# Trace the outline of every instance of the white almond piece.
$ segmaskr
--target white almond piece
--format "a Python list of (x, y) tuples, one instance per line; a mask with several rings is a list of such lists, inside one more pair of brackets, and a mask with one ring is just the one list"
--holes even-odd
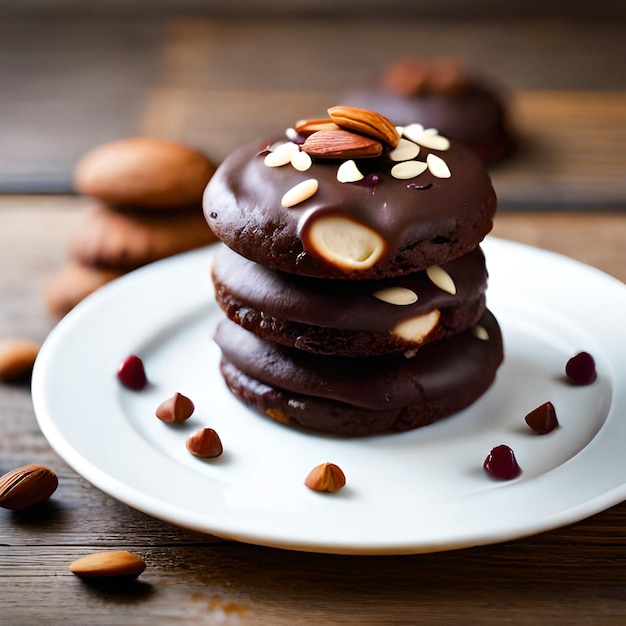
[(415, 303), (418, 299), (417, 293), (407, 288), (401, 287), (390, 287), (385, 289), (379, 290), (373, 293), (374, 297), (384, 302), (395, 305), (409, 305)]
[(391, 175), (397, 179), (404, 180), (413, 178), (423, 173), (428, 167), (425, 162), (412, 160), (410, 161), (404, 161), (395, 165), (391, 168)]
[(290, 127), (285, 130), (285, 134), (288, 139), (292, 142), (296, 140), (299, 136), (298, 132), (292, 127)]
[(489, 339), (489, 335), (487, 331), (483, 326), (477, 325), (472, 328), (472, 334), (477, 338), (484, 341), (488, 341)]
[(290, 163), (293, 155), (299, 151), (299, 146), (292, 142), (287, 142), (280, 144), (268, 154), (264, 157), (264, 164), (269, 167), (279, 167)]
[(428, 276), (432, 283), (442, 290), (454, 295), (456, 294), (456, 285), (451, 277), (444, 269), (439, 266), (430, 266), (426, 271)]
[(294, 153), (291, 159), (291, 164), (296, 170), (301, 171), (306, 171), (310, 168), (312, 164), (312, 160), (309, 154), (305, 152), (299, 151)]
[(354, 160), (349, 160), (342, 163), (337, 170), (337, 180), (342, 183), (356, 182), (363, 179), (364, 175), (360, 171)]
[(431, 312), (414, 317), (399, 323), (392, 330), (393, 334), (405, 340), (417, 343), (421, 343), (430, 332), (435, 328), (439, 321), (440, 317), (440, 311), (436, 309)]
[(445, 137), (437, 134), (435, 129), (431, 129), (435, 131), (432, 134), (425, 130), (421, 137), (417, 140), (420, 145), (427, 148), (442, 151), (447, 151), (450, 147), (450, 141)]
[(308, 179), (296, 185), (283, 195), (281, 202), (281, 205), (286, 208), (292, 207), (306, 200), (311, 197), (317, 192), (319, 185), (317, 179)]
[(403, 138), (401, 138), (395, 149), (390, 152), (389, 156), (392, 161), (407, 161), (413, 159), (418, 156), (420, 150), (420, 146), (413, 142)]
[(415, 142), (418, 138), (422, 136), (424, 129), (422, 125), (416, 123), (414, 124), (410, 124), (404, 127), (403, 132), (403, 136), (408, 139)]
[(439, 178), (451, 178), (451, 173), (447, 165), (443, 159), (436, 155), (431, 153), (427, 157), (427, 161), (426, 161), (428, 168), (433, 175)]
[(305, 221), (301, 233), (302, 240), (306, 251), (323, 259), (332, 265), (346, 271), (369, 269), (382, 257), (386, 250), (386, 243), (382, 236), (367, 226), (346, 217), (335, 215), (317, 217), (313, 214), (311, 218)]

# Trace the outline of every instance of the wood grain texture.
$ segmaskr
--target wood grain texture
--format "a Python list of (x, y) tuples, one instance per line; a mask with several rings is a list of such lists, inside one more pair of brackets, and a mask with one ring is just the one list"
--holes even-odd
[[(0, 622), (12, 626), (65, 624), (87, 626), (105, 624), (266, 624), (271, 625), (386, 624), (589, 624), (616, 625), (626, 623), (626, 502), (571, 526), (516, 541), (435, 554), (369, 557), (311, 554), (264, 548), (198, 535), (144, 515), (98, 491), (69, 468), (52, 450), (37, 428), (28, 385), (0, 385), (0, 473), (34, 461), (50, 466), (59, 475), (59, 487), (49, 502), (31, 511), (17, 513), (0, 509)], [(39, 295), (39, 284), (65, 259), (67, 242), (84, 202), (74, 197), (0, 197), (0, 337), (19, 335), (43, 339), (55, 323), (45, 314)], [(539, 213), (499, 214), (493, 234), (560, 252), (591, 264), (622, 280), (626, 279), (626, 221), (619, 213)], [(72, 561), (93, 551), (127, 549), (146, 559), (147, 569), (135, 583), (120, 586), (90, 585), (79, 580), (67, 569)]]

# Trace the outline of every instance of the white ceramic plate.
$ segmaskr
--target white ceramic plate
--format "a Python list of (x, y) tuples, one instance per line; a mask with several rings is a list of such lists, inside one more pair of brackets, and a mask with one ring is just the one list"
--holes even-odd
[[(507, 357), (492, 388), (472, 407), (435, 425), (407, 433), (348, 440), (297, 432), (254, 413), (228, 394), (217, 368), (219, 353), (210, 336), (221, 314), (213, 299), (209, 275), (212, 248), (182, 255), (140, 269), (99, 290), (76, 307), (50, 334), (38, 357), (33, 376), (33, 400), (40, 427), (54, 449), (80, 474), (102, 491), (150, 515), (193, 530), (262, 545), (309, 551), (362, 554), (430, 552), (504, 541), (572, 523), (626, 499), (626, 332), (626, 290), (622, 283), (598, 271), (558, 255), (488, 237), (484, 244), (490, 275), (488, 301), (503, 330)], [(516, 480), (501, 482), (488, 477), (481, 466), (491, 448), (504, 443), (512, 447), (524, 472)], [(312, 467), (327, 460), (340, 465), (347, 477), (347, 487), (333, 495), (308, 490), (302, 482)], [(223, 440), (224, 454), (216, 460), (201, 460), (186, 452), (186, 436), (204, 425), (215, 428)], [(564, 381), (564, 363), (579, 350), (589, 351), (597, 361), (598, 380), (590, 386), (576, 387)], [(164, 424), (154, 416), (156, 406), (177, 390), (194, 400), (197, 412), (183, 425)], [(116, 370), (125, 357), (133, 353), (143, 358), (151, 385), (139, 393), (127, 390), (116, 380)], [(561, 427), (547, 435), (537, 436), (525, 425), (524, 415), (549, 399), (555, 406)]]

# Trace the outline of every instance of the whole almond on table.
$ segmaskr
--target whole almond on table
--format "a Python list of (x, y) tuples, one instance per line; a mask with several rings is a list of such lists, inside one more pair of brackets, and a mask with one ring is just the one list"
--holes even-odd
[(58, 478), (52, 470), (42, 465), (30, 464), (13, 470), (0, 477), (0, 507), (17, 511), (23, 510), (38, 504), (50, 498), (58, 486)]
[(39, 343), (26, 339), (13, 338), (0, 341), (0, 380), (10, 382), (28, 379), (30, 375), (40, 347)]
[(146, 564), (144, 560), (138, 556), (127, 551), (122, 550), (94, 553), (80, 558), (70, 564), (70, 571), (80, 578), (92, 579), (97, 578), (133, 578), (138, 576), (146, 569)]

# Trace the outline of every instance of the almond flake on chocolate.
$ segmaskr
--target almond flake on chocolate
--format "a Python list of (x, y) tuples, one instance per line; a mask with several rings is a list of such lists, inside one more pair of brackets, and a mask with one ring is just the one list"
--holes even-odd
[(471, 330), (473, 336), (483, 341), (489, 341), (489, 335), (487, 331), (483, 326), (479, 325), (475, 325)]
[(420, 146), (413, 142), (403, 138), (401, 138), (396, 148), (389, 153), (389, 156), (392, 161), (400, 162), (415, 159), (418, 155), (420, 151)]
[(451, 277), (444, 269), (439, 266), (431, 266), (426, 270), (428, 277), (432, 283), (442, 290), (453, 295), (456, 295), (456, 285)]
[(264, 157), (264, 164), (268, 167), (279, 167), (290, 163), (294, 154), (299, 151), (298, 145), (292, 142), (286, 142), (278, 145), (268, 154)]
[(427, 165), (425, 162), (412, 160), (410, 161), (404, 161), (393, 166), (391, 170), (391, 175), (397, 179), (404, 180), (413, 178), (423, 173), (427, 169)]
[(318, 180), (313, 178), (300, 182), (283, 195), (281, 202), (281, 205), (286, 208), (289, 208), (302, 202), (313, 196), (317, 192), (319, 185)]
[(427, 157), (426, 161), (428, 168), (433, 175), (439, 178), (451, 178), (451, 173), (445, 161), (436, 155), (431, 153)]
[(373, 292), (373, 296), (382, 301), (391, 304), (401, 306), (413, 304), (419, 299), (416, 293), (410, 289), (402, 287), (390, 287), (388, 288)]
[(356, 182), (363, 179), (364, 175), (360, 171), (357, 166), (354, 160), (348, 160), (340, 165), (337, 171), (337, 180), (342, 183), (347, 183)]
[(417, 141), (421, 146), (431, 149), (442, 151), (448, 150), (450, 146), (450, 141), (446, 137), (439, 135), (435, 129), (427, 129)]
[(301, 151), (297, 151), (299, 152), (294, 153), (291, 159), (291, 163), (292, 167), (297, 170), (302, 172), (306, 171), (310, 168), (312, 164), (312, 160), (310, 156), (306, 153)]
[(421, 124), (413, 123), (415, 124), (410, 124), (404, 127), (403, 130), (402, 135), (406, 138), (414, 142), (417, 142), (418, 138), (422, 136), (424, 129)]
[(421, 343), (432, 331), (438, 324), (440, 317), (440, 310), (434, 309), (433, 311), (410, 318), (399, 323), (391, 330), (393, 334), (405, 340), (417, 343)]

